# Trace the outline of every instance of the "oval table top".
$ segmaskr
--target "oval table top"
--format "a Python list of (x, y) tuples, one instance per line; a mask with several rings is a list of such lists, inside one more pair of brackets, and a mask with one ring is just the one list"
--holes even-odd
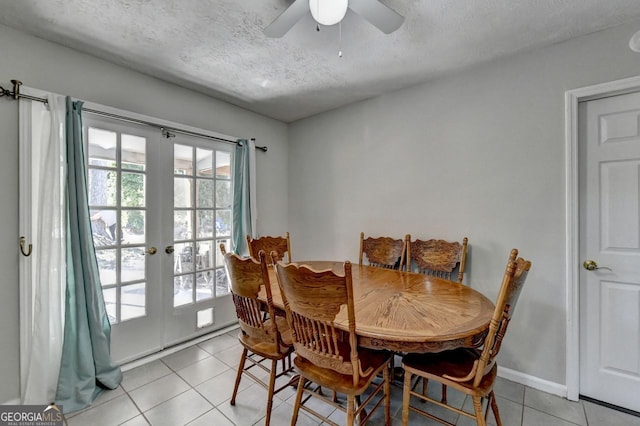
[[(352, 275), (357, 335), (361, 346), (376, 349), (386, 349), (401, 352), (435, 352), (462, 347), (476, 347), (481, 345), (487, 332), (494, 308), (493, 302), (477, 291), (459, 283), (427, 275), (379, 268), (365, 265), (352, 264)], [(307, 265), (316, 270), (333, 269), (335, 273), (344, 274), (343, 262), (321, 261), (293, 262), (299, 265)], [(270, 280), (275, 308), (284, 309), (274, 270), (270, 268)], [(336, 319), (337, 326), (348, 331), (346, 305)]]

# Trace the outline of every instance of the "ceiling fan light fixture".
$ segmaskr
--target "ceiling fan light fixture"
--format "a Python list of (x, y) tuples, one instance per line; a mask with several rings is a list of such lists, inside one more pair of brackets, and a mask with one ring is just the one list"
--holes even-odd
[(315, 21), (322, 25), (329, 26), (339, 23), (345, 16), (348, 8), (348, 0), (309, 0), (309, 9)]
[(640, 53), (640, 31), (634, 33), (630, 39), (629, 44), (629, 46), (632, 51)]

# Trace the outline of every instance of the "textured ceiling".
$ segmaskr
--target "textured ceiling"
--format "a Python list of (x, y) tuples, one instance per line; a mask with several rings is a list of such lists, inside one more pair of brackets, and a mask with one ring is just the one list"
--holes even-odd
[(409, 86), (473, 64), (520, 51), (550, 44), (640, 18), (640, 0), (381, 0), (406, 18), (403, 24), (395, 33), (386, 35), (350, 10), (343, 21), (341, 44), (338, 26), (322, 27), (318, 33), (309, 13), (281, 39), (266, 38), (261, 31), (290, 4), (288, 0), (1, 0), (0, 23), (210, 95), (264, 115), (289, 122), (396, 89)]

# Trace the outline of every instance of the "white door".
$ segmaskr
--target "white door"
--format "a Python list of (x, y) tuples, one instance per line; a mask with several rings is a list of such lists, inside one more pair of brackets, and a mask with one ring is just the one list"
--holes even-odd
[(127, 362), (235, 322), (235, 314), (217, 248), (222, 241), (228, 248), (231, 232), (231, 145), (193, 137), (163, 138), (159, 129), (87, 114), (83, 119), (84, 125), (88, 173), (89, 200), (94, 241), (107, 313), (112, 326), (111, 352), (115, 362)]
[(588, 262), (580, 268), (580, 394), (589, 397), (640, 412), (640, 92), (584, 102), (579, 107), (580, 251), (580, 262)]
[[(164, 343), (170, 345), (210, 332), (212, 328), (219, 328), (236, 322), (235, 310), (229, 289), (219, 246), (222, 242), (227, 249), (231, 251), (232, 213), (232, 192), (231, 147), (227, 144), (212, 145), (210, 140), (178, 134), (164, 141), (164, 148), (169, 148), (170, 172), (163, 175), (163, 188), (173, 188), (172, 197), (164, 197), (164, 211), (169, 212), (171, 225), (163, 229), (170, 233), (164, 238), (172, 244), (162, 250), (172, 252), (163, 274), (168, 277), (165, 296), (164, 311), (165, 320)], [(162, 191), (167, 196), (171, 191)]]
[(159, 207), (157, 197), (150, 196), (149, 183), (157, 181), (159, 169), (153, 165), (158, 162), (154, 142), (157, 137), (147, 128), (134, 126), (113, 120), (89, 118), (84, 117), (84, 126), (87, 162), (87, 184), (93, 236), (107, 314), (112, 325), (112, 357), (116, 362), (127, 361), (158, 350), (162, 347), (161, 334), (161, 302), (159, 256), (156, 249), (160, 242), (155, 230), (160, 229)]

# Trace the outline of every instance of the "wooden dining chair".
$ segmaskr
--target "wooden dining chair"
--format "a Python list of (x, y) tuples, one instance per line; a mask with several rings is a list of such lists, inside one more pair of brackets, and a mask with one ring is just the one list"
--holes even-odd
[[(232, 296), (240, 326), (240, 331), (238, 338), (243, 347), (230, 404), (234, 406), (238, 389), (243, 373), (250, 377), (268, 391), (265, 424), (269, 426), (274, 395), (287, 387), (289, 382), (275, 389), (275, 383), (278, 378), (288, 374), (293, 371), (291, 356), (293, 349), (290, 329), (284, 317), (275, 315), (266, 259), (265, 251), (258, 251), (258, 261), (250, 257), (242, 258), (235, 254), (226, 252), (224, 244), (220, 244), (220, 249), (223, 254), (225, 265), (231, 287)], [(268, 384), (249, 370), (256, 367), (269, 373)], [(267, 301), (266, 306), (257, 299), (261, 288), (265, 289)], [(271, 365), (268, 369), (262, 362), (266, 359), (271, 360)], [(265, 309), (269, 313), (268, 318), (275, 318), (276, 322), (265, 318), (264, 313)], [(278, 361), (282, 361), (282, 366), (279, 373), (277, 367)]]
[[(417, 267), (417, 272), (449, 280), (456, 267), (458, 267), (457, 281), (462, 284), (466, 262), (466, 255), (468, 243), (468, 238), (464, 237), (462, 243), (431, 239), (411, 241), (411, 237), (408, 233), (405, 238), (407, 250), (407, 271), (413, 271), (413, 262)], [(447, 390), (445, 384), (442, 387), (442, 400), (446, 401)], [(427, 380), (423, 380), (423, 388), (426, 392), (427, 384)]]
[[(369, 237), (365, 238), (364, 232), (360, 232), (360, 243), (359, 264), (362, 265), (365, 255), (369, 265), (382, 268), (389, 269), (404, 270), (406, 261), (405, 255), (407, 250), (407, 242), (410, 238), (407, 233), (404, 240), (387, 237), (381, 237), (375, 238)], [(391, 373), (396, 371), (395, 364), (395, 355), (391, 357), (390, 369)], [(390, 380), (395, 383), (395, 372)]]
[(290, 238), (289, 233), (287, 231), (283, 237), (275, 237), (267, 236), (256, 238), (251, 238), (248, 234), (246, 238), (250, 256), (256, 259), (260, 250), (263, 250), (267, 256), (267, 262), (271, 265), (272, 259), (271, 254), (274, 250), (277, 254), (276, 260), (279, 261), (284, 260), (286, 255), (287, 262), (292, 262)]
[[(529, 261), (517, 257), (519, 252), (514, 248), (510, 254), (489, 328), (481, 349), (464, 348), (436, 353), (420, 354), (409, 354), (404, 357), (402, 365), (405, 372), (403, 394), (402, 424), (407, 426), (410, 410), (445, 424), (451, 424), (426, 411), (410, 404), (411, 395), (476, 420), (477, 425), (485, 426), (490, 406), (498, 426), (502, 425), (493, 389), (497, 373), (496, 357), (501, 347), (503, 339), (531, 265)], [(411, 382), (413, 376), (424, 379), (433, 380), (458, 390), (472, 397), (475, 412), (472, 414), (429, 397), (426, 392), (419, 393), (413, 390)], [(487, 398), (486, 409), (482, 408), (482, 401)]]
[(406, 240), (399, 239), (395, 239), (388, 237), (379, 237), (375, 238), (369, 237), (365, 238), (364, 232), (360, 232), (360, 241), (359, 264), (362, 266), (365, 255), (369, 265), (389, 269), (393, 269), (402, 270), (405, 265)]
[(410, 241), (410, 236), (408, 236), (407, 249), (407, 268), (410, 272), (414, 261), (418, 272), (450, 280), (456, 267), (458, 267), (457, 282), (462, 283), (463, 279), (466, 262), (466, 256), (468, 245), (468, 238), (464, 237), (462, 243), (431, 239), (424, 241), (419, 239), (415, 241)]
[[(351, 269), (351, 262), (345, 262), (343, 276), (330, 270), (316, 271), (307, 266), (277, 262), (276, 273), (288, 321), (291, 327), (293, 344), (295, 352), (294, 363), (296, 370), (300, 375), (291, 425), (295, 425), (301, 409), (321, 419), (327, 424), (338, 425), (306, 404), (309, 398), (314, 397), (346, 413), (346, 425), (353, 425), (356, 418), (364, 425), (380, 405), (384, 405), (385, 424), (390, 425), (390, 387), (388, 365), (391, 353), (384, 351), (377, 351), (358, 347)], [(347, 408), (321, 393), (320, 389), (328, 389), (347, 396)], [(336, 315), (345, 308), (349, 331), (338, 330), (335, 323)], [(381, 373), (383, 378), (376, 383), (374, 379)], [(368, 391), (366, 398), (361, 404), (360, 397)], [(372, 406), (371, 411), (366, 411), (367, 406)], [(308, 395), (303, 402), (303, 393)]]

